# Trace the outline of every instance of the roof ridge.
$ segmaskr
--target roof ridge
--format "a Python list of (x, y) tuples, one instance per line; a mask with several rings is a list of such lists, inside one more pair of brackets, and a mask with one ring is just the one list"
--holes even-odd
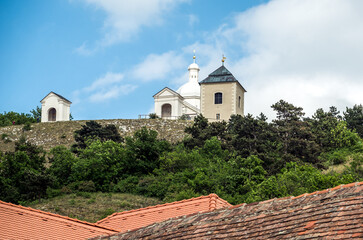
[[(117, 230), (110, 228), (101, 226), (96, 224), (97, 223), (92, 223), (69, 217), (57, 214), (36, 209), (30, 207), (26, 207), (21, 205), (17, 205), (12, 203), (5, 202), (0, 200), (0, 205), (2, 204), (6, 206), (17, 208), (22, 210), (26, 210), (34, 213), (38, 213), (43, 214), (46, 216), (50, 216), (62, 219), (63, 220), (67, 220), (73, 222), (79, 223), (94, 227), (99, 228), (100, 228), (111, 231), (118, 232)], [(57, 222), (57, 219), (53, 219), (56, 220)]]
[(72, 102), (61, 95), (56, 93), (52, 91), (48, 93), (40, 102), (41, 102), (48, 96), (52, 93), (59, 97), (60, 98), (66, 101), (67, 101), (72, 104)]
[(101, 223), (115, 216), (120, 215), (131, 213), (138, 212), (151, 209), (155, 209), (161, 207), (167, 206), (174, 205), (181, 203), (189, 202), (206, 198), (211, 198), (212, 195), (215, 195), (217, 199), (222, 199), (216, 194), (212, 193), (212, 194), (200, 196), (198, 197), (188, 199), (184, 199), (179, 201), (175, 201), (170, 203), (166, 203), (152, 206), (150, 206), (143, 208), (135, 209), (119, 212), (114, 213), (110, 215), (105, 218), (98, 221), (95, 223), (97, 224)]
[(240, 207), (244, 205), (256, 205), (271, 202), (280, 201), (289, 199), (293, 200), (299, 198), (305, 197), (313, 195), (323, 194), (324, 193), (331, 192), (344, 188), (357, 187), (355, 186), (363, 185), (363, 182), (355, 182), (353, 183), (345, 184), (341, 184), (335, 187), (322, 190), (320, 190), (310, 193), (304, 193), (300, 195), (296, 196), (287, 196), (278, 198), (274, 198), (262, 201), (250, 203), (243, 203), (229, 207), (229, 209), (232, 209)]

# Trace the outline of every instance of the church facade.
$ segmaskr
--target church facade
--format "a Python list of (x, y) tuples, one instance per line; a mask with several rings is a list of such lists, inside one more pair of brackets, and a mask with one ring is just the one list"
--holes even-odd
[(185, 119), (191, 119), (201, 113), (205, 117), (211, 121), (218, 121), (223, 120), (228, 121), (231, 115), (234, 114), (244, 115), (244, 94), (246, 91), (240, 83), (224, 65), (224, 57), (222, 60), (222, 66), (217, 69), (213, 72), (205, 79), (199, 82), (198, 80), (200, 67), (195, 62), (195, 56), (193, 56), (194, 62), (188, 67), (189, 75), (189, 80), (176, 91), (166, 87), (154, 95), (154, 104), (156, 116), (166, 119), (177, 119), (184, 115)]

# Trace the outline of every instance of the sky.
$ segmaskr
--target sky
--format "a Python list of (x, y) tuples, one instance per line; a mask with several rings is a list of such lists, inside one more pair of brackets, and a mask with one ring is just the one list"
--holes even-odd
[(245, 112), (256, 116), (263, 112), (270, 120), (276, 117), (270, 106), (281, 99), (304, 109), (306, 116), (310, 116), (319, 108), (326, 110), (335, 105), (341, 112), (355, 104), (363, 104), (363, 0), (232, 0), (221, 1), (203, 0), (34, 0), (30, 1), (16, 0), (0, 0), (0, 113), (12, 111), (26, 113), (40, 105), (40, 101), (51, 91), (58, 93), (72, 102), (71, 113), (75, 120), (136, 118), (140, 115), (154, 112), (154, 101), (152, 96), (166, 86), (175, 90), (188, 81), (187, 68), (193, 61), (193, 49), (200, 69), (200, 81), (221, 65), (222, 54), (227, 57), (225, 65), (239, 81), (247, 91), (245, 95)]

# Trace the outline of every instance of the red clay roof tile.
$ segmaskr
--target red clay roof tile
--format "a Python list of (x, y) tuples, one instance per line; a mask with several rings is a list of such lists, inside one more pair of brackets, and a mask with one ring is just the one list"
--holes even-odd
[(117, 231), (109, 228), (100, 226), (90, 223), (55, 214), (34, 209), (0, 201), (0, 239), (73, 239), (85, 239), (101, 235), (109, 235), (117, 232)]
[(113, 229), (116, 229), (121, 232), (128, 230), (140, 228), (154, 223), (163, 221), (172, 218), (200, 212), (210, 211), (221, 208), (226, 207), (233, 206), (226, 201), (220, 198), (215, 194), (211, 194), (207, 196), (203, 196), (165, 204), (153, 206), (148, 207), (139, 209), (115, 213), (95, 223), (100, 226), (109, 227)]
[(297, 197), (292, 197), (276, 199), (250, 204), (243, 204), (236, 206), (200, 213), (195, 213), (188, 216), (179, 217), (150, 225), (136, 230), (120, 233), (107, 237), (98, 237), (93, 239), (211, 239), (340, 239), (347, 238), (363, 239), (363, 187), (362, 182), (338, 186), (327, 190), (314, 192), (313, 194), (304, 194)]

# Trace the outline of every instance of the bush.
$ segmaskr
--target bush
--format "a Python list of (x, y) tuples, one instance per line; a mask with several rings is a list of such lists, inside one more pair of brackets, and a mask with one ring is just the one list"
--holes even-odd
[(26, 122), (23, 127), (23, 130), (26, 131), (30, 131), (31, 129), (31, 124), (28, 122)]
[(149, 115), (149, 119), (158, 119), (159, 118), (157, 114), (155, 113), (150, 113)]

